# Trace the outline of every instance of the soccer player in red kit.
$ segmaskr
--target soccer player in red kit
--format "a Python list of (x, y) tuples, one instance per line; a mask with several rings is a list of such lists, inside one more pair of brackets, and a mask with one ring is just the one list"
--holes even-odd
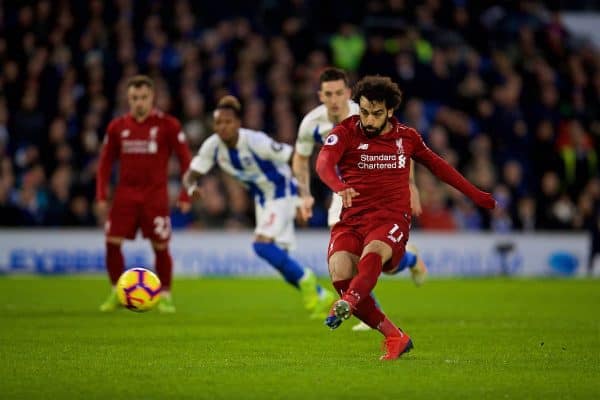
[(495, 201), (491, 195), (476, 188), (444, 160), (429, 149), (415, 130), (400, 123), (392, 115), (401, 102), (401, 90), (389, 77), (367, 76), (357, 83), (353, 95), (354, 101), (359, 104), (359, 115), (347, 118), (334, 128), (326, 139), (317, 159), (317, 174), (335, 192), (342, 197), (343, 207), (340, 221), (332, 228), (328, 254), (329, 269), (333, 285), (342, 298), (335, 302), (324, 324), (334, 329), (353, 314), (371, 327), (380, 331), (385, 337), (384, 344), (386, 352), (380, 359), (387, 360), (395, 359), (413, 347), (410, 337), (391, 322), (376, 305), (370, 294), (377, 282), (380, 273), (396, 266), (404, 253), (411, 221), (410, 193), (409, 188), (410, 159), (425, 165), (434, 174), (466, 195), (480, 207), (491, 209), (495, 208)]
[[(114, 311), (119, 305), (114, 288), (119, 277), (124, 270), (124, 259), (121, 247), (124, 239), (135, 239), (139, 227), (144, 237), (150, 240), (155, 256), (155, 267), (162, 284), (161, 297), (157, 308), (162, 312), (174, 312), (175, 308), (170, 293), (172, 277), (172, 260), (168, 246), (171, 234), (171, 227), (168, 200), (168, 164), (170, 156), (174, 151), (178, 159), (182, 173), (188, 169), (191, 158), (185, 135), (178, 120), (171, 116), (153, 108), (154, 100), (154, 83), (148, 76), (139, 75), (130, 79), (127, 84), (127, 95), (130, 112), (111, 121), (107, 129), (101, 154), (97, 173), (96, 192), (97, 208), (100, 219), (105, 219), (108, 207), (107, 192), (114, 160), (119, 160), (118, 178), (109, 214), (105, 224), (106, 244), (106, 261), (108, 273), (113, 289), (106, 301), (100, 307), (100, 311)], [(184, 213), (190, 210), (190, 202), (187, 193), (182, 188), (178, 205)]]

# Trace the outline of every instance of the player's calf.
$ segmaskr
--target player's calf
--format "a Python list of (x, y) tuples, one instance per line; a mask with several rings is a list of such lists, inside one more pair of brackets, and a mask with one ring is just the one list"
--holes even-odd
[(428, 272), (427, 268), (422, 258), (419, 254), (418, 250), (415, 246), (411, 244), (407, 244), (406, 248), (408, 252), (413, 253), (415, 259), (413, 265), (409, 266), (411, 277), (413, 281), (416, 286), (421, 286), (425, 282)]
[(411, 244), (407, 244), (405, 253), (399, 264), (393, 270), (382, 271), (386, 274), (391, 275), (395, 275), (408, 268), (411, 274), (411, 278), (416, 286), (421, 286), (425, 282), (428, 272), (427, 268), (422, 258), (419, 254), (417, 247)]

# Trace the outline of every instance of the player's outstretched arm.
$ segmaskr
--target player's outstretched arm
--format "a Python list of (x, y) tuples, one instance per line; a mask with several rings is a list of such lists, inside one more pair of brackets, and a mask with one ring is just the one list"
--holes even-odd
[(186, 192), (192, 200), (196, 200), (201, 198), (201, 192), (200, 188), (198, 184), (199, 180), (203, 174), (200, 173), (192, 169), (188, 169), (184, 174), (182, 180), (182, 184)]
[(302, 155), (295, 151), (292, 157), (292, 168), (294, 176), (298, 182), (299, 194), (301, 199), (300, 208), (299, 206), (301, 220), (305, 222), (312, 217), (312, 208), (314, 204), (314, 199), (311, 194), (310, 187), (310, 174), (309, 157)]
[(492, 209), (495, 208), (496, 202), (491, 194), (480, 190), (471, 183), (442, 158), (428, 149), (425, 157), (418, 160), (426, 165), (430, 171), (440, 179), (460, 191), (471, 199), (476, 204), (480, 207), (488, 209)]
[(480, 190), (471, 183), (448, 163), (426, 146), (421, 137), (416, 131), (413, 131), (416, 146), (414, 156), (415, 160), (423, 164), (435, 175), (441, 180), (457, 189), (467, 196), (475, 203), (482, 208), (491, 209), (495, 208), (496, 202), (491, 194)]

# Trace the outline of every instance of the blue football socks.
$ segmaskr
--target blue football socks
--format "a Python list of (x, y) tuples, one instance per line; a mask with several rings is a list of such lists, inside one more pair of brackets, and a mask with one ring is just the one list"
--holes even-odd
[(417, 257), (416, 254), (412, 253), (413, 252), (406, 251), (403, 257), (400, 262), (399, 266), (395, 273), (399, 273), (407, 268), (411, 268), (415, 266), (417, 261)]
[(304, 269), (299, 264), (299, 263), (289, 256), (286, 251), (280, 248), (274, 243), (254, 242), (253, 247), (257, 255), (266, 261), (281, 273), (285, 280), (294, 286), (298, 288), (298, 282), (304, 274)]

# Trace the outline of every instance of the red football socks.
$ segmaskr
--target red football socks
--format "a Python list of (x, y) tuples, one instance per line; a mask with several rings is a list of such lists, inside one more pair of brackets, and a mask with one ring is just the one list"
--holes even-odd
[(377, 282), (379, 276), (382, 270), (382, 260), (381, 256), (375, 253), (369, 253), (360, 259), (357, 267), (358, 273), (352, 280), (350, 286), (343, 296), (343, 299), (349, 302), (353, 308), (357, 308), (357, 306), (360, 302), (369, 297)]
[(388, 337), (398, 337), (402, 336), (401, 333), (400, 329), (393, 324), (388, 318), (384, 316), (383, 320), (377, 325), (374, 327), (378, 330), (387, 338)]
[[(377, 306), (373, 298), (370, 295), (365, 298), (355, 307), (353, 305), (353, 314), (358, 318), (374, 329), (377, 329), (378, 325), (385, 319), (385, 316)], [(333, 285), (340, 296), (343, 297), (343, 294), (347, 291), (353, 279), (347, 279), (333, 282)]]
[(347, 280), (342, 280), (333, 282), (333, 285), (337, 292), (340, 297), (344, 296), (343, 295), (347, 290), (352, 280), (353, 279), (345, 279)]
[(361, 301), (353, 311), (354, 315), (362, 321), (373, 329), (377, 329), (380, 324), (387, 319), (383, 313), (377, 306), (372, 296), (369, 295)]
[(156, 271), (162, 285), (162, 290), (169, 291), (171, 286), (172, 278), (172, 274), (173, 264), (171, 256), (168, 248), (163, 249), (154, 249), (155, 257), (155, 261)]
[(124, 270), (124, 259), (120, 244), (106, 242), (106, 265), (110, 281), (113, 286), (117, 283), (118, 279)]

